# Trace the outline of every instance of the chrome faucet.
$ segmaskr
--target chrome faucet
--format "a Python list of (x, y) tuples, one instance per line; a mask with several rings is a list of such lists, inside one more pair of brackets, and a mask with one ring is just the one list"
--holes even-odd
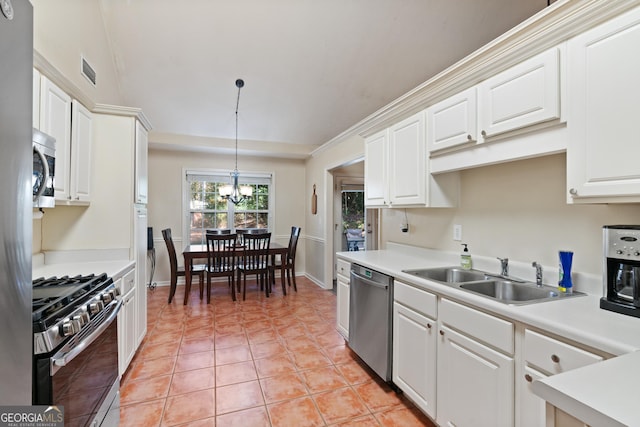
[(536, 269), (536, 283), (537, 287), (541, 287), (543, 286), (542, 281), (543, 275), (542, 266), (538, 263), (536, 261), (532, 262), (532, 266)]
[(509, 259), (507, 258), (501, 258), (497, 257), (498, 261), (499, 259), (501, 263), (501, 276), (508, 277), (508, 265)]

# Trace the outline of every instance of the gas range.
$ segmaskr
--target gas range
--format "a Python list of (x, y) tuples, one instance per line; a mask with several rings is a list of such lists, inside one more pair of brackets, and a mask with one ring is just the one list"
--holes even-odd
[(116, 300), (119, 295), (119, 291), (115, 286), (112, 279), (105, 273), (97, 275), (92, 274), (83, 276), (40, 278), (33, 281), (33, 301), (32, 310), (34, 341), (34, 355), (49, 352), (71, 337), (84, 335), (88, 329), (93, 329), (100, 323), (102, 318), (113, 308), (111, 303)]
[(84, 426), (112, 425), (119, 417), (118, 329), (117, 315), (122, 304), (118, 290), (110, 277), (105, 273), (97, 275), (53, 277), (33, 280), (33, 306), (32, 310), (34, 342), (33, 351), (33, 368), (32, 405), (56, 405), (64, 408), (64, 425)]

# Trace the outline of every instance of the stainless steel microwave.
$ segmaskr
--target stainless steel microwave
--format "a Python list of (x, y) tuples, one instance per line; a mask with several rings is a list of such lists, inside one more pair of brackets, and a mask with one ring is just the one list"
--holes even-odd
[(33, 170), (32, 174), (33, 204), (34, 208), (47, 208), (55, 206), (55, 192), (54, 188), (55, 172), (55, 162), (56, 142), (54, 138), (34, 128), (32, 141), (33, 153)]

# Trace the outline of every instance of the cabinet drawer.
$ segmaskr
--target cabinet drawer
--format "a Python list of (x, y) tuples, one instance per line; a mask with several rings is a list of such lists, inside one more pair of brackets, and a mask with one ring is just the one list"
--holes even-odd
[(442, 323), (469, 335), (476, 339), (492, 346), (509, 354), (514, 354), (514, 325), (510, 322), (479, 311), (475, 309), (450, 301), (446, 299), (442, 299), (439, 309), (439, 318)]
[(394, 300), (399, 303), (404, 305), (418, 312), (426, 315), (434, 319), (437, 317), (437, 297), (433, 294), (395, 280), (394, 285)]
[(550, 374), (555, 374), (571, 370), (597, 362), (602, 361), (603, 357), (586, 351), (576, 347), (546, 336), (540, 334), (530, 330), (525, 330), (524, 345), (524, 357), (526, 362)]
[(348, 278), (350, 277), (350, 263), (340, 259), (338, 259), (337, 262), (337, 274), (339, 274)]
[(123, 276), (120, 283), (120, 289), (121, 295), (125, 295), (126, 294), (132, 289), (135, 287), (135, 269), (132, 269)]

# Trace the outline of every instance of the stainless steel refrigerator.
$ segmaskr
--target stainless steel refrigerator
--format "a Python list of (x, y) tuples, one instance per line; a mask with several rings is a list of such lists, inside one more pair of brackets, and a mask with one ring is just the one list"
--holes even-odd
[(0, 247), (0, 319), (2, 323), (0, 330), (0, 405), (31, 405), (32, 363), (32, 282), (31, 273), (32, 239), (32, 129), (33, 53), (33, 8), (28, 0), (1, 0), (0, 5), (0, 233), (2, 240)]

